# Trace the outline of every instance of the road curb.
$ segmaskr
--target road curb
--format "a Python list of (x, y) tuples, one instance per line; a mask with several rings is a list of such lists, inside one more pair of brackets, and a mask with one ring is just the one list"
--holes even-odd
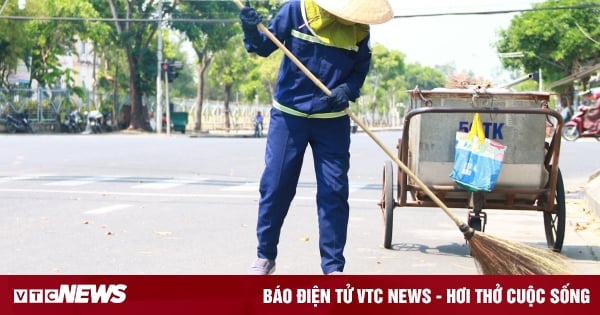
[(593, 173), (589, 178), (589, 180), (585, 187), (584, 196), (584, 203), (586, 208), (593, 211), (596, 216), (600, 217), (600, 169)]

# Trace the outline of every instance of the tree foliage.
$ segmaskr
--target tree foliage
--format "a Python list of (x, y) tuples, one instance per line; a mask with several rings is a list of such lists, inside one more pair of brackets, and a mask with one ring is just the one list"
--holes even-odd
[(422, 90), (426, 90), (435, 88), (442, 87), (447, 80), (446, 76), (441, 72), (433, 68), (429, 67), (416, 63), (417, 64), (407, 64), (404, 76), (406, 79), (407, 87), (411, 89), (417, 87)]
[[(19, 60), (23, 60), (29, 63), (28, 56), (29, 54), (28, 47), (31, 40), (22, 40), (28, 38), (26, 28), (22, 26), (26, 23), (16, 23), (10, 20), (0, 20), (0, 69), (1, 79), (0, 86), (7, 86), (6, 78), (9, 72), (17, 67)], [(3, 14), (14, 16), (16, 16), (27, 13), (17, 9), (17, 2), (8, 2), (4, 8)], [(14, 26), (18, 24), (18, 28)]]
[[(202, 128), (202, 112), (205, 89), (205, 75), (211, 64), (216, 53), (224, 49), (226, 41), (234, 35), (240, 32), (239, 28), (226, 20), (235, 20), (239, 11), (232, 2), (210, 1), (195, 2), (184, 2), (178, 6), (178, 10), (174, 13), (174, 17), (194, 17), (198, 19), (197, 23), (183, 22), (173, 22), (171, 26), (186, 36), (191, 42), (198, 61), (197, 70), (197, 76), (196, 121), (195, 129), (200, 132)], [(223, 22), (209, 23), (205, 23), (201, 20), (223, 20)]]
[(267, 58), (251, 55), (246, 61), (251, 65), (251, 69), (246, 77), (247, 79), (240, 83), (240, 87), (239, 89), (243, 96), (243, 99), (251, 103), (271, 103), (274, 95), (275, 86), (279, 72), (279, 66), (283, 57), (283, 51), (277, 50)]
[[(196, 97), (197, 131), (201, 130), (202, 101), (208, 97), (226, 100), (226, 105), (234, 94), (241, 102), (267, 104), (271, 102), (283, 53), (277, 51), (267, 58), (254, 56), (243, 49), (242, 33), (238, 20), (238, 8), (230, 1), (173, 1), (162, 3), (162, 11), (158, 12), (158, 0), (131, 1), (127, 0), (28, 0), (26, 11), (20, 13), (11, 2), (4, 12), (16, 15), (51, 17), (14, 22), (0, 18), (0, 72), (14, 69), (19, 60), (28, 60), (31, 55), (33, 79), (43, 86), (53, 86), (66, 83), (69, 88), (79, 83), (72, 80), (72, 69), (65, 70), (60, 63), (60, 57), (77, 53), (76, 40), (89, 40), (93, 42), (93, 52), (100, 62), (95, 70), (96, 82), (94, 88), (111, 93), (113, 106), (117, 103), (116, 95), (127, 90), (131, 113), (128, 128), (138, 129), (147, 127), (146, 104), (142, 104), (142, 96), (151, 97), (155, 95), (158, 70), (158, 16), (162, 21), (162, 57), (164, 61), (183, 61), (186, 66), (177, 79), (170, 84), (170, 89), (180, 96)], [(362, 91), (361, 105), (375, 112), (384, 113), (390, 105), (407, 100), (407, 90), (414, 87), (431, 88), (443, 85), (443, 74), (436, 70), (418, 65), (406, 64), (404, 54), (379, 45), (373, 48), (373, 64)], [(280, 1), (273, 1), (253, 3), (263, 16), (265, 26), (282, 5)], [(173, 40), (172, 33), (181, 34), (190, 44), (196, 63), (192, 65), (186, 63), (188, 58), (181, 48), (182, 40)], [(192, 80), (196, 83), (195, 92), (189, 89)], [(14, 27), (12, 23), (18, 23), (20, 27)], [(209, 90), (205, 92), (205, 82)]]
[[(542, 68), (544, 82), (552, 82), (583, 70), (584, 67), (600, 63), (600, 18), (599, 0), (548, 0), (542, 3), (534, 4), (533, 8), (538, 10), (523, 13), (515, 17), (508, 28), (500, 32), (500, 39), (496, 44), (498, 53), (515, 53), (516, 58), (503, 58), (502, 63), (506, 68), (516, 70), (523, 70), (527, 72), (535, 72)], [(576, 6), (586, 7), (581, 9), (557, 10), (552, 8)], [(565, 91), (570, 95), (570, 87)]]
[(246, 74), (250, 72), (251, 68), (256, 65), (249, 62), (250, 57), (245, 52), (244, 46), (240, 45), (241, 40), (241, 36), (237, 35), (225, 41), (226, 46), (217, 54), (209, 72), (210, 77), (212, 82), (222, 88), (222, 94), (224, 98), (225, 116), (225, 128), (229, 129), (231, 127), (229, 106), (231, 98), (232, 91), (235, 86), (245, 81)]
[[(77, 50), (73, 46), (78, 39), (86, 39), (93, 30), (93, 23), (81, 19), (77, 20), (45, 19), (33, 19), (12, 21), (2, 20), (0, 26), (0, 55), (3, 70), (10, 70), (16, 66), (19, 59), (25, 61), (30, 69), (32, 80), (36, 80), (41, 87), (50, 87), (62, 83), (63, 79), (67, 87), (71, 88), (75, 87), (71, 69), (63, 69), (60, 63), (59, 57), (75, 54)], [(29, 1), (24, 10), (17, 10), (15, 1), (14, 6), (9, 6), (8, 11), (15, 15), (36, 16), (42, 16), (54, 18), (94, 17), (96, 12), (88, 1), (78, 0), (51, 0), (47, 1)]]

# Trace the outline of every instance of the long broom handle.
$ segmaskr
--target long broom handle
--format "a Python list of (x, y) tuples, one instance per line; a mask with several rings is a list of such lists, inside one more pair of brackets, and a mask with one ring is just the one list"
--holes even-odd
[[(407, 175), (416, 182), (431, 199), (450, 217), (459, 228), (464, 225), (464, 222), (449, 209), (427, 186), (424, 182), (423, 182), (384, 144), (355, 114), (351, 112), (349, 108), (345, 108), (345, 113), (372, 138), (372, 139)], [(257, 26), (259, 30), (265, 34), (274, 44), (280, 48), (283, 52), (304, 74), (328, 96), (331, 95), (331, 91), (307, 68), (303, 65), (301, 61), (296, 58), (268, 29), (261, 22)], [(237, 5), (240, 10), (245, 6), (238, 0), (232, 0)]]

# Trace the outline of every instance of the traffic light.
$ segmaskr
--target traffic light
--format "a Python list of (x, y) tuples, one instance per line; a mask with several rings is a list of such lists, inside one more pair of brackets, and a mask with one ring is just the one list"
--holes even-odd
[(161, 80), (164, 80), (165, 76), (166, 75), (168, 82), (172, 82), (174, 79), (178, 77), (178, 71), (182, 69), (183, 69), (183, 64), (180, 62), (175, 62), (171, 63), (167, 62), (163, 62), (161, 65)]
[(171, 64), (169, 64), (167, 76), (168, 78), (168, 82), (172, 82), (176, 77), (177, 79), (178, 74), (177, 69)]
[(169, 68), (169, 64), (168, 62), (165, 62), (161, 63), (161, 75), (160, 77), (161, 81), (164, 81), (167, 76)]

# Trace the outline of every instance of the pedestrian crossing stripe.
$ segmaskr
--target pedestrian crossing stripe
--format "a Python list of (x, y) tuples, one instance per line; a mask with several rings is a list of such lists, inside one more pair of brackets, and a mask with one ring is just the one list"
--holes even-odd
[(84, 185), (94, 183), (106, 181), (110, 181), (118, 179), (117, 177), (106, 177), (102, 176), (104, 177), (85, 177), (78, 179), (73, 179), (50, 182), (42, 185), (49, 186), (53, 186), (72, 187)]
[[(11, 176), (0, 177), (0, 185), (23, 181), (33, 181), (40, 182), (40, 185), (54, 187), (76, 187), (98, 183), (128, 184), (128, 189), (155, 191), (172, 189), (183, 186), (196, 185), (202, 185), (220, 187), (222, 191), (237, 192), (258, 192), (260, 183), (257, 181), (245, 181), (237, 179), (209, 178), (167, 178), (145, 177), (111, 175), (109, 176), (79, 176), (61, 175), (33, 174), (35, 175)], [(349, 188), (350, 193), (363, 190), (381, 190), (380, 185), (363, 183), (352, 183)], [(307, 189), (315, 194), (317, 189), (316, 183), (310, 182), (298, 182), (298, 189)]]
[(41, 177), (47, 176), (48, 175), (44, 175), (40, 174), (41, 175), (37, 175), (17, 176), (12, 176), (4, 177), (0, 178), (0, 183), (5, 183), (13, 181), (24, 181), (28, 180), (37, 179)]
[(132, 186), (131, 188), (136, 189), (158, 189), (156, 190), (173, 188), (175, 187), (184, 185), (198, 183), (200, 183), (204, 180), (190, 180), (172, 179), (164, 180), (140, 183), (140, 184)]
[(257, 182), (250, 182), (252, 183), (247, 183), (245, 184), (228, 187), (222, 190), (229, 191), (243, 192), (254, 191), (258, 191), (259, 189), (259, 183)]

